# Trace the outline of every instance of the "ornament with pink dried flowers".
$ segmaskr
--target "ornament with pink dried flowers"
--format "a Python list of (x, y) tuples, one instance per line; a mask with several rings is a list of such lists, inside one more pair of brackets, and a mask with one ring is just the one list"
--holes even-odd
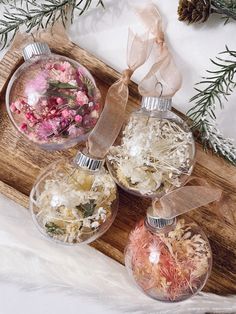
[(50, 150), (65, 149), (75, 145), (79, 142), (86, 140), (89, 133), (94, 127), (99, 118), (101, 111), (101, 106), (99, 102), (100, 97), (100, 93), (92, 76), (89, 71), (77, 62), (68, 58), (51, 53), (47, 45), (43, 43), (34, 43), (25, 47), (23, 51), (25, 62), (17, 70), (13, 75), (7, 87), (6, 98), (7, 109), (11, 120), (18, 130), (30, 140), (44, 148)]
[(212, 252), (207, 237), (195, 222), (184, 218), (176, 218), (168, 220), (158, 219), (159, 227), (151, 225), (156, 220), (152, 218), (150, 223), (148, 218), (145, 220), (141, 220), (132, 231), (129, 237), (129, 241), (125, 251), (125, 263), (129, 273), (133, 278), (136, 284), (146, 295), (157, 300), (167, 302), (176, 302), (185, 300), (191, 297), (203, 288), (210, 274), (212, 265)]

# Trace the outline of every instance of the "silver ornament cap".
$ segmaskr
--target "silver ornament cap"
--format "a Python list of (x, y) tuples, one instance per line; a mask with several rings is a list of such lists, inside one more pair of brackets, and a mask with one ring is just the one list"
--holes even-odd
[(154, 230), (156, 229), (159, 230), (165, 228), (165, 227), (170, 226), (174, 223), (176, 219), (175, 218), (167, 219), (162, 218), (157, 216), (154, 212), (153, 208), (151, 207), (150, 206), (147, 210), (146, 217), (146, 224)]
[(172, 98), (147, 97), (143, 97), (142, 100), (141, 107), (144, 108), (149, 111), (157, 110), (160, 111), (166, 111), (171, 110), (172, 106)]
[(103, 159), (96, 159), (84, 154), (85, 153), (80, 152), (79, 151), (74, 159), (74, 164), (75, 162), (76, 166), (87, 169), (87, 170), (96, 171), (100, 170), (101, 168), (104, 164), (105, 160)]
[(23, 56), (25, 61), (29, 60), (30, 59), (35, 56), (43, 55), (47, 55), (51, 53), (49, 46), (45, 43), (41, 42), (35, 42), (26, 46), (23, 50)]

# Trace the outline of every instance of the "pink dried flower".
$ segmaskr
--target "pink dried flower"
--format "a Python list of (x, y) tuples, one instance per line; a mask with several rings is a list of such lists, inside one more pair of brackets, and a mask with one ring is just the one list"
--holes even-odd
[(66, 71), (70, 73), (74, 73), (75, 71), (71, 64), (68, 62), (66, 61), (62, 63), (61, 66), (62, 71)]
[(25, 104), (25, 101), (23, 100), (16, 100), (18, 101), (14, 101), (16, 102), (14, 103), (17, 110), (22, 110)]
[(77, 123), (81, 123), (83, 118), (82, 117), (81, 115), (76, 115), (75, 118), (75, 122)]
[(56, 101), (58, 105), (62, 105), (64, 102), (62, 98), (61, 97), (57, 97)]
[(11, 106), (10, 104), (10, 109), (11, 111), (16, 113), (20, 113), (20, 112), (23, 108), (25, 104), (25, 101), (23, 100), (17, 100), (14, 102), (12, 102)]
[(101, 106), (99, 105), (101, 104), (97, 103), (94, 105), (94, 110), (95, 110), (99, 111)]
[(48, 136), (52, 135), (53, 133), (53, 128), (49, 121), (44, 121), (38, 126), (37, 130), (37, 134), (40, 139), (45, 140), (49, 137)]
[(78, 136), (77, 135), (77, 127), (76, 129), (75, 125), (72, 125), (68, 128), (69, 136), (74, 137)]
[(93, 118), (89, 120), (90, 127), (92, 127), (96, 125), (97, 121), (97, 119)]
[(54, 66), (53, 64), (49, 63), (48, 62), (45, 66), (45, 69), (48, 70), (52, 70)]
[(66, 61), (67, 62), (55, 63), (53, 67), (54, 69), (54, 70), (50, 72), (50, 75), (51, 79), (64, 83), (68, 83), (69, 81), (73, 80), (75, 75), (76, 71), (70, 63)]
[(76, 112), (75, 110), (65, 109), (61, 112), (62, 117), (66, 119), (68, 118), (72, 118), (76, 116)]
[(13, 112), (16, 112), (17, 111), (14, 101), (10, 106), (10, 110)]
[(70, 113), (72, 117), (76, 116), (76, 110), (70, 110)]
[(26, 123), (22, 123), (20, 126), (21, 131), (26, 132), (27, 130), (27, 124)]
[(63, 118), (67, 118), (71, 116), (69, 115), (71, 115), (69, 110), (68, 109), (64, 109), (61, 113)]
[(37, 131), (37, 135), (40, 139), (45, 140), (50, 136), (54, 134), (57, 135), (58, 133), (58, 129), (60, 126), (61, 121), (60, 120), (59, 118), (55, 118), (47, 121), (44, 121), (38, 125)]
[(80, 67), (78, 67), (77, 72), (79, 76), (82, 75), (80, 76), (84, 76), (88, 73), (86, 73), (84, 68)]
[(26, 119), (33, 123), (34, 123), (38, 120), (37, 119), (34, 115), (33, 113), (29, 112), (28, 111), (25, 115)]
[(91, 128), (96, 125), (97, 121), (97, 119), (89, 117), (91, 116), (87, 114), (83, 117), (83, 126), (86, 128)]
[(81, 128), (76, 127), (75, 125), (71, 125), (68, 129), (69, 135), (72, 137), (76, 137), (81, 135), (84, 134), (84, 130)]
[(42, 102), (39, 104), (43, 107), (47, 107), (48, 103), (48, 101), (44, 99), (40, 101)]
[(26, 94), (29, 95), (33, 93), (38, 93), (42, 95), (43, 94), (47, 91), (48, 87), (48, 80), (47, 82), (48, 77), (46, 73), (45, 72), (41, 72), (31, 80), (28, 83), (25, 90)]
[(76, 96), (76, 100), (78, 105), (82, 106), (86, 104), (88, 104), (89, 99), (88, 99), (87, 95), (83, 92), (82, 91), (78, 91)]
[(67, 71), (71, 71), (72, 66), (71, 65), (69, 62), (65, 61), (66, 62), (55, 63), (53, 67), (54, 67), (54, 69), (62, 72)]

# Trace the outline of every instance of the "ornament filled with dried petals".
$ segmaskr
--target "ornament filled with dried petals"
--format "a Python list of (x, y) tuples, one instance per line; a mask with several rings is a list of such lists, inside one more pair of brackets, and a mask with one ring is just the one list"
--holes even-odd
[(191, 173), (193, 168), (195, 152), (194, 140), (191, 132), (186, 124), (180, 117), (169, 111), (170, 107), (163, 107), (163, 103), (171, 105), (171, 100), (168, 101), (152, 97), (143, 98), (142, 107), (139, 111), (133, 113), (123, 130), (123, 134), (120, 145), (111, 147), (107, 160), (108, 168), (114, 179), (121, 187), (130, 192), (141, 196), (154, 197), (160, 197), (174, 188), (179, 187), (184, 184)]
[[(57, 242), (68, 244), (90, 243), (103, 234), (111, 225), (116, 215), (118, 202), (117, 201), (117, 192), (116, 185), (108, 173), (103, 166), (102, 161), (92, 160), (80, 152), (74, 159), (62, 159), (52, 164), (44, 170), (35, 183), (30, 196), (30, 207), (34, 222), (41, 233)], [(88, 160), (91, 163), (88, 169)]]
[(151, 228), (150, 225), (143, 220), (139, 222), (129, 236), (129, 241), (125, 253), (125, 263), (129, 273), (134, 279), (138, 287), (146, 294), (151, 297), (160, 301), (173, 302), (182, 301), (191, 297), (203, 288), (211, 271), (212, 261), (212, 255), (210, 245), (204, 233), (196, 223), (182, 218), (183, 219), (174, 220), (168, 225), (162, 229), (160, 228)]
[(9, 83), (6, 94), (6, 101), (8, 113), (13, 123), (19, 131), (31, 141), (39, 145), (43, 148), (52, 150), (57, 149), (66, 149), (82, 141), (85, 141), (89, 133), (94, 127), (100, 115), (101, 110), (99, 102), (100, 94), (96, 86), (94, 79), (87, 69), (75, 61), (65, 57), (57, 55), (51, 53), (47, 44), (36, 42), (25, 47), (23, 51), (24, 58), (26, 62), (21, 65), (13, 75)]

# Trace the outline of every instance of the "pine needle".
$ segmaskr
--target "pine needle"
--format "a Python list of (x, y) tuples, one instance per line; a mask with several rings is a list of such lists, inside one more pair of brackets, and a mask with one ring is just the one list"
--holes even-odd
[(37, 30), (41, 28), (45, 29), (50, 25), (52, 26), (56, 21), (60, 20), (65, 27), (68, 18), (67, 14), (68, 8), (71, 8), (71, 18), (70, 22), (73, 23), (74, 11), (78, 10), (80, 15), (84, 14), (90, 7), (93, 1), (96, 1), (97, 6), (105, 6), (101, 0), (45, 0), (41, 2), (34, 0), (0, 0), (0, 1), (4, 6), (4, 11), (1, 19), (0, 20), (0, 46), (1, 50), (7, 47), (13, 39), (17, 32), (20, 28), (24, 27), (26, 32), (30, 32), (33, 30)]
[(232, 139), (225, 138), (216, 126), (216, 117), (214, 112), (218, 104), (222, 110), (224, 106), (223, 101), (228, 101), (228, 97), (233, 91), (236, 86), (236, 81), (235, 77), (236, 71), (236, 51), (231, 51), (226, 45), (226, 50), (220, 53), (220, 57), (217, 57), (216, 60), (210, 60), (217, 68), (217, 70), (211, 71), (206, 71), (210, 74), (208, 77), (204, 77), (202, 81), (196, 84), (199, 86), (203, 84), (204, 88), (196, 88), (197, 94), (191, 98), (190, 102), (194, 102), (195, 104), (187, 113), (193, 122), (193, 129), (198, 130), (199, 137), (203, 143), (205, 148), (210, 147), (214, 152), (223, 157), (232, 164), (236, 166), (236, 148)]

